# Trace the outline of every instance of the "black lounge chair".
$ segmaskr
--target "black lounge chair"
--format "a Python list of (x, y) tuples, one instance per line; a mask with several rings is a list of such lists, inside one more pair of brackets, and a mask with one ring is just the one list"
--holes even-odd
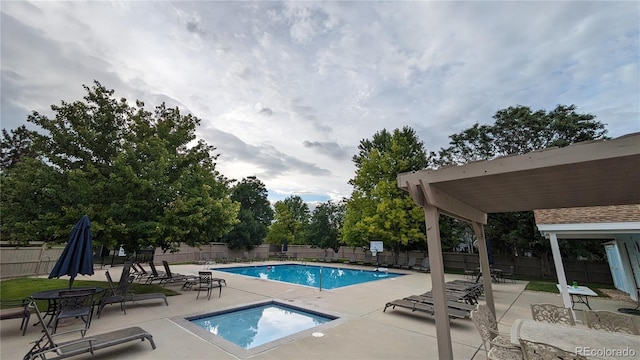
[(415, 270), (419, 272), (423, 272), (428, 273), (430, 272), (430, 265), (429, 258), (427, 257), (425, 257), (422, 261), (420, 266), (417, 266), (413, 267), (413, 270)]
[(156, 268), (154, 263), (149, 261), (149, 265), (151, 269), (151, 275), (147, 278), (145, 282), (146, 284), (150, 284), (154, 282), (155, 281), (159, 281), (160, 284), (167, 279), (168, 279), (168, 276), (164, 273), (159, 272)]
[(114, 284), (108, 271), (104, 273), (109, 283), (110, 289), (108, 293), (100, 299), (97, 312), (98, 318), (99, 318), (105, 306), (109, 304), (120, 303), (122, 312), (126, 315), (125, 302), (136, 302), (148, 300), (163, 300), (168, 307), (168, 301), (166, 295), (163, 293), (151, 293), (137, 294), (134, 292), (129, 290), (130, 285), (133, 281), (134, 276), (129, 274), (127, 282), (125, 272), (123, 269), (123, 274), (117, 287)]
[(128, 279), (124, 279), (125, 275), (124, 272), (117, 287), (114, 284), (110, 275), (107, 270), (105, 273), (109, 286), (108, 292), (100, 299), (97, 311), (98, 318), (100, 318), (102, 311), (106, 305), (110, 304), (119, 303), (122, 311), (126, 315), (125, 303), (131, 282), (135, 276), (131, 276), (130, 275)]
[(55, 338), (60, 335), (69, 334), (79, 330), (74, 330), (57, 334), (51, 334), (47, 326), (43, 320), (35, 301), (31, 301), (28, 306), (36, 315), (43, 330), (44, 334), (34, 345), (24, 357), (24, 360), (45, 359), (61, 359), (83, 354), (90, 352), (93, 356), (95, 351), (136, 340), (148, 340), (153, 349), (157, 349), (151, 334), (139, 327), (131, 327), (69, 341), (56, 343)]
[(143, 282), (141, 281), (145, 281), (149, 278), (153, 276), (153, 275), (145, 270), (141, 263), (136, 263), (132, 264), (132, 269), (134, 269), (135, 280)]
[(415, 256), (411, 256), (406, 264), (402, 264), (401, 263), (400, 268), (409, 270), (414, 268), (416, 265), (416, 258)]
[(183, 282), (188, 282), (199, 281), (197, 276), (178, 274), (180, 273), (174, 273), (172, 272), (168, 263), (165, 259), (162, 261), (165, 271), (165, 278), (160, 281), (160, 285), (167, 285), (168, 283)]
[(9, 299), (5, 300), (0, 300), (0, 307), (4, 307), (0, 311), (0, 320), (15, 319), (21, 319), (22, 321), (20, 329), (23, 330), (22, 335), (24, 336), (26, 332), (31, 314), (28, 308), (28, 300), (24, 299)]
[[(398, 299), (393, 301), (386, 303), (385, 307), (383, 311), (384, 313), (389, 306), (393, 309), (397, 307), (409, 309), (413, 312), (417, 311), (426, 313), (430, 315), (434, 315), (435, 311), (433, 305), (425, 303), (419, 302), (403, 299)], [(448, 308), (447, 313), (450, 318), (454, 318), (463, 319), (469, 316), (468, 312), (457, 309), (452, 308)]]
[[(466, 303), (448, 300), (447, 303), (447, 307), (452, 309), (456, 309), (467, 312), (467, 317), (470, 317), (470, 312), (476, 309), (475, 305), (468, 304)], [(434, 306), (434, 302), (432, 297), (419, 295), (412, 295), (403, 299), (406, 300), (414, 301)]]
[(342, 263), (349, 264), (355, 264), (357, 263), (355, 254), (353, 255), (349, 258), (349, 260), (342, 261), (344, 262)]
[(372, 254), (368, 252), (365, 254), (364, 260), (360, 261), (358, 261), (358, 265), (372, 265)]

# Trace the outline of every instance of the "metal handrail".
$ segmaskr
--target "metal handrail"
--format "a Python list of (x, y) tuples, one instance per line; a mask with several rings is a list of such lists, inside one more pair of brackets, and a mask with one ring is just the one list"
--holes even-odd
[(47, 264), (49, 263), (51, 259), (50, 256), (46, 255), (46, 256), (41, 257), (36, 268), (36, 276), (40, 274), (40, 267), (42, 263), (45, 258), (47, 259)]

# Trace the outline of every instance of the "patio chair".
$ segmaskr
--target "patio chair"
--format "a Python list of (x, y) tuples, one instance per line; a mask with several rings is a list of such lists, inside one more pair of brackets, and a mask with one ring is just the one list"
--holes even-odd
[(349, 258), (349, 259), (342, 262), (345, 264), (355, 264), (357, 263), (355, 254), (352, 254)]
[(468, 266), (464, 266), (464, 275), (465, 279), (471, 280), (475, 280), (478, 274), (478, 271), (474, 268), (470, 269), (466, 267)]
[(561, 324), (575, 326), (575, 320), (571, 309), (551, 304), (531, 304), (532, 316), (535, 321), (539, 321), (557, 324)]
[(574, 360), (585, 360), (588, 359), (584, 356), (564, 350), (552, 345), (543, 343), (530, 341), (522, 339), (518, 339), (521, 345), (524, 360), (547, 360), (551, 359)]
[(378, 267), (389, 267), (389, 263), (388, 258), (392, 257), (379, 254), (377, 254), (376, 257), (376, 263)]
[(406, 264), (402, 264), (401, 263), (400, 268), (410, 270), (411, 268), (412, 270), (415, 265), (417, 260), (415, 256), (411, 256)]
[(146, 281), (153, 274), (151, 274), (145, 270), (143, 266), (139, 263), (132, 263), (132, 269), (134, 270), (135, 280), (142, 281)]
[(333, 252), (333, 255), (331, 256), (325, 256), (324, 261), (325, 262), (331, 263), (332, 262), (338, 262), (339, 257), (339, 253)]
[[(127, 282), (124, 282), (127, 277), (129, 277), (128, 285), (126, 285), (126, 289), (127, 290), (123, 289), (119, 292), (124, 296), (124, 302), (131, 302), (135, 303), (140, 301), (153, 300), (160, 300), (164, 301), (166, 306), (169, 306), (168, 301), (166, 295), (163, 293), (149, 293), (137, 294), (133, 291), (129, 291), (129, 287), (132, 282), (132, 280), (127, 271), (127, 266), (125, 265), (123, 272), (121, 276), (119, 284), (124, 284)], [(160, 274), (162, 273), (155, 270), (157, 274), (161, 277), (165, 276)]]
[(421, 272), (426, 272), (426, 273), (430, 272), (430, 268), (429, 259), (428, 257), (425, 257), (422, 261), (420, 266), (414, 267), (413, 271), (414, 270)]
[(397, 259), (394, 255), (392, 258), (392, 263), (391, 263), (388, 265), (392, 268), (402, 268), (402, 266), (406, 266), (408, 263), (408, 259), (399, 255), (398, 254)]
[(587, 310), (586, 315), (587, 327), (594, 329), (603, 330), (611, 332), (616, 332), (640, 335), (640, 332), (632, 316), (612, 312), (603, 310)]
[(86, 353), (90, 353), (93, 355), (95, 351), (135, 340), (148, 340), (154, 350), (156, 347), (152, 336), (140, 327), (131, 327), (69, 341), (60, 342), (56, 342), (56, 337), (63, 335), (67, 336), (76, 331), (83, 331), (78, 329), (57, 334), (50, 333), (48, 327), (45, 323), (35, 301), (30, 301), (28, 307), (37, 317), (44, 333), (40, 339), (34, 342), (34, 345), (24, 357), (25, 360), (44, 359), (61, 359)]
[(472, 311), (470, 316), (480, 334), (487, 356), (488, 360), (523, 359), (522, 349), (518, 346), (511, 343), (509, 334), (501, 335), (498, 330), (498, 324), (493, 314), (487, 305), (482, 304), (478, 304), (476, 310)]
[(513, 283), (515, 283), (515, 273), (514, 266), (509, 266), (509, 271), (501, 273), (500, 276), (500, 277), (504, 283), (506, 280), (510, 280)]
[(222, 287), (220, 281), (214, 280), (212, 272), (208, 271), (199, 271), (199, 282), (197, 288), (195, 289), (198, 293), (197, 296), (197, 300), (201, 291), (207, 291), (207, 297), (209, 301), (210, 299), (213, 288), (219, 288), (219, 298), (221, 295), (221, 291)]
[[(386, 312), (386, 309), (390, 307), (394, 309), (397, 307), (408, 309), (414, 312), (418, 311), (432, 316), (435, 312), (433, 304), (426, 303), (404, 299), (397, 299), (386, 303), (383, 312)], [(468, 312), (459, 309), (451, 308), (447, 308), (447, 315), (452, 319), (463, 319), (468, 317)]]
[[(449, 310), (453, 310), (459, 315), (464, 315), (464, 317), (470, 317), (470, 312), (476, 309), (476, 306), (461, 302), (454, 301), (450, 300), (447, 300), (447, 306)], [(429, 296), (415, 295), (410, 296), (406, 297), (402, 300), (407, 300), (414, 301), (434, 306), (434, 302), (433, 298)]]
[(166, 273), (158, 271), (153, 262), (149, 262), (149, 264), (151, 271), (151, 276), (149, 276), (145, 282), (146, 284), (150, 284), (154, 282), (155, 281), (159, 281), (157, 282), (161, 283), (167, 279), (168, 279), (168, 277)]
[(80, 318), (84, 324), (84, 329), (80, 331), (83, 337), (88, 329), (89, 329), (94, 308), (94, 296), (96, 289), (69, 289), (59, 291), (57, 310), (53, 322), (53, 334), (56, 333), (60, 320), (65, 319)]
[(165, 259), (162, 261), (165, 271), (165, 278), (160, 281), (160, 285), (165, 285), (169, 283), (180, 282), (186, 282), (184, 283), (190, 282), (197, 281), (198, 277), (190, 275), (185, 275), (177, 273), (172, 272), (168, 263)]
[(31, 314), (32, 314), (28, 307), (28, 300), (24, 299), (9, 299), (5, 300), (0, 300), (0, 320), (15, 319), (20, 319), (22, 320), (20, 329), (22, 330), (22, 336), (24, 336), (26, 332)]
[(364, 254), (366, 255), (365, 256), (363, 260), (358, 262), (359, 265), (371, 265), (372, 263), (372, 254), (369, 252), (368, 252)]
[(98, 318), (100, 318), (102, 311), (106, 305), (110, 304), (119, 303), (121, 308), (122, 312), (126, 315), (125, 303), (129, 289), (131, 283), (135, 277), (134, 275), (129, 276), (126, 280), (121, 277), (121, 279), (116, 288), (110, 275), (107, 270), (105, 273), (109, 286), (107, 293), (101, 298), (100, 297), (97, 313)]

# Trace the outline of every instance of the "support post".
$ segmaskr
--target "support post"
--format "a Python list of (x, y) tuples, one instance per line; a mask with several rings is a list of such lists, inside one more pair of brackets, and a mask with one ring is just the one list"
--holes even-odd
[(453, 360), (453, 355), (449, 319), (448, 315), (445, 289), (444, 270), (442, 250), (439, 227), (439, 212), (436, 207), (429, 205), (425, 205), (424, 209), (426, 226), (429, 257), (431, 271), (432, 289), (432, 296), (433, 296), (439, 360)]
[(476, 222), (472, 222), (473, 229), (477, 239), (478, 249), (479, 253), (480, 269), (482, 273), (482, 278), (486, 302), (487, 305), (494, 316), (497, 319), (494, 300), (493, 296), (491, 271), (489, 262), (483, 225)]
[[(564, 305), (567, 308), (572, 309), (571, 300), (568, 290), (566, 276), (563, 265), (556, 233), (551, 232), (549, 235), (553, 258), (559, 285)], [(575, 319), (575, 312), (574, 314), (573, 314)]]

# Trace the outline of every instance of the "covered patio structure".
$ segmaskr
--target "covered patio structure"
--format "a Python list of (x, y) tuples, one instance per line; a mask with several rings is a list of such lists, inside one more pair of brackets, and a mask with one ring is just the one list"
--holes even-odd
[[(590, 207), (557, 209), (540, 209), (534, 211), (537, 227), (550, 241), (554, 258), (555, 267), (558, 279), (566, 279), (565, 271), (558, 244), (559, 239), (574, 241), (593, 239), (601, 240), (604, 245), (615, 287), (620, 290), (629, 294), (632, 299), (638, 301), (638, 289), (640, 289), (640, 204), (633, 205), (603, 206)], [(572, 306), (567, 294), (563, 293), (563, 301), (566, 308)]]
[[(562, 148), (551, 148), (522, 155), (509, 156), (435, 170), (429, 169), (397, 175), (398, 187), (408, 192), (415, 203), (424, 209), (431, 270), (439, 359), (453, 359), (450, 327), (446, 309), (444, 273), (439, 228), (439, 214), (448, 215), (471, 223), (477, 238), (487, 304), (495, 315), (495, 311), (484, 231), (488, 213), (528, 211), (539, 209), (635, 204), (640, 203), (640, 132), (613, 139), (580, 143)], [(566, 279), (559, 279), (563, 292), (567, 293)]]

